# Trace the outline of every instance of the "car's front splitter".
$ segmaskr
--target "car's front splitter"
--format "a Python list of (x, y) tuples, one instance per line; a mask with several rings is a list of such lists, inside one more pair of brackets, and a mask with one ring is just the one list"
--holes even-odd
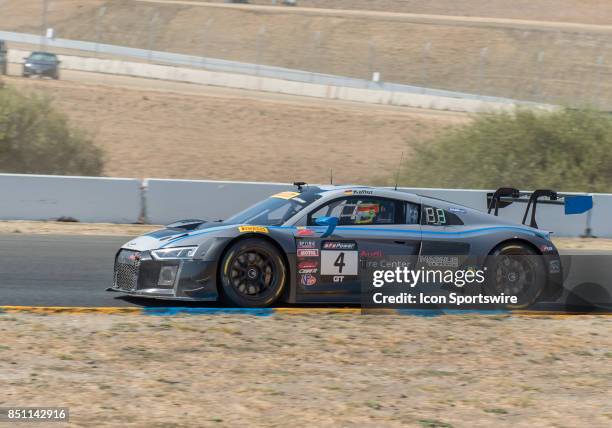
[(132, 296), (172, 300), (195, 301), (214, 301), (218, 299), (218, 293), (216, 285), (216, 263), (208, 261), (196, 260), (157, 260), (152, 258), (149, 252), (137, 252), (123, 249), (119, 252), (116, 258), (113, 285), (107, 290), (120, 292)]

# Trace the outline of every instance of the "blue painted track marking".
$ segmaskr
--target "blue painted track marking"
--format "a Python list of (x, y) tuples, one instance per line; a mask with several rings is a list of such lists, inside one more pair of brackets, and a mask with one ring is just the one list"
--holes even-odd
[(147, 315), (163, 316), (174, 315), (237, 315), (266, 316), (271, 316), (275, 313), (273, 308), (200, 308), (178, 307), (146, 307), (142, 309), (142, 314)]

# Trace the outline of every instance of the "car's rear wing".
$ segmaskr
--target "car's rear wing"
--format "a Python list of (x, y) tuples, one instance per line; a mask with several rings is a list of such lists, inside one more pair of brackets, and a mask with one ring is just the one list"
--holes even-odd
[(566, 215), (577, 214), (582, 214), (592, 209), (593, 205), (593, 200), (591, 195), (576, 195), (562, 194), (549, 189), (539, 189), (532, 192), (527, 192), (512, 188), (503, 187), (498, 189), (493, 193), (487, 193), (487, 201), (488, 213), (497, 216), (500, 208), (504, 208), (513, 203), (526, 203), (527, 205), (521, 224), (527, 225), (526, 220), (531, 211), (530, 221), (528, 225), (531, 227), (538, 228), (536, 220), (536, 209), (538, 204), (564, 205), (564, 210)]

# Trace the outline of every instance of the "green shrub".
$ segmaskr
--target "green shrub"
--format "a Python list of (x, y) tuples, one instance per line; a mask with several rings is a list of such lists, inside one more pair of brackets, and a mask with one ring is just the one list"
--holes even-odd
[(9, 173), (28, 173), (70, 175), (101, 175), (103, 168), (103, 160), (102, 151), (89, 140), (83, 132), (70, 127), (66, 116), (54, 109), (50, 99), (34, 95), (22, 95), (12, 88), (0, 88), (0, 172)]
[(415, 187), (475, 188), (486, 189), (508, 186), (524, 189), (546, 188), (567, 191), (612, 192), (612, 119), (602, 112), (566, 110), (545, 113), (519, 110), (514, 113), (507, 113), (477, 116), (474, 122), (451, 131), (434, 140), (418, 144), (412, 156), (402, 168), (401, 185)]

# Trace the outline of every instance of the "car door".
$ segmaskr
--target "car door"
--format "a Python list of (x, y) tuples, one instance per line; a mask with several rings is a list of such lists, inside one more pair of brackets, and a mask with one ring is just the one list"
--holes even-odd
[[(302, 238), (296, 238), (297, 256), (298, 291), (303, 295), (350, 296), (358, 300), (361, 292), (361, 275), (368, 263), (402, 257), (418, 255), (421, 242), (419, 219), (419, 205), (397, 199), (373, 196), (347, 196), (331, 200), (309, 213), (306, 219), (306, 227), (319, 231), (311, 236)], [(322, 237), (322, 230), (316, 227), (316, 219), (320, 217), (338, 217), (338, 225), (330, 236)]]
[(470, 243), (468, 238), (464, 232), (465, 230), (464, 223), (459, 216), (466, 211), (459, 208), (449, 207), (442, 203), (438, 204), (434, 202), (425, 202), (422, 207), (421, 223), (423, 239), (422, 243), (421, 256), (460, 256), (469, 254), (470, 250)]

